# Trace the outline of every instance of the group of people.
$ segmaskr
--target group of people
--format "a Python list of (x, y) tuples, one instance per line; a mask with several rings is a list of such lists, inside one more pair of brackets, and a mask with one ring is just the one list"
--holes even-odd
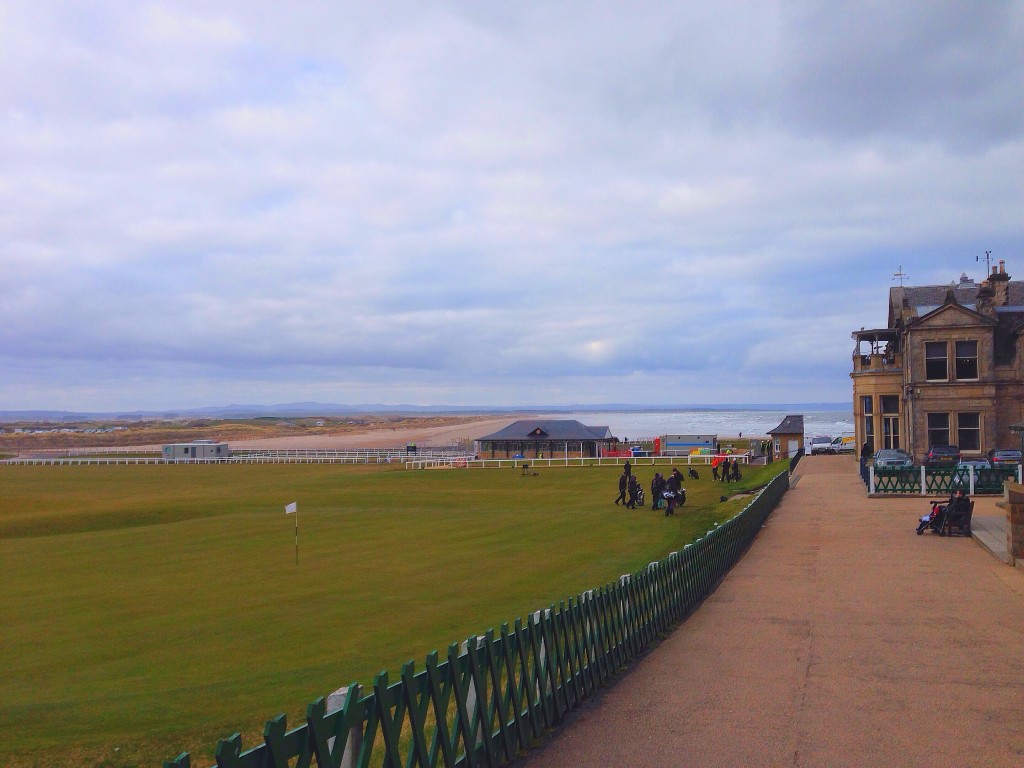
[(656, 472), (651, 484), (652, 504), (653, 509), (660, 509), (664, 504), (665, 516), (673, 516), (675, 512), (675, 506), (684, 504), (686, 500), (686, 492), (682, 485), (683, 475), (674, 467), (667, 478)]
[(730, 482), (740, 482), (741, 476), (738, 459), (731, 459), (727, 456), (720, 459), (717, 458), (712, 460), (712, 473), (714, 481)]
[[(678, 469), (674, 468), (667, 478), (660, 473), (655, 473), (650, 486), (652, 509), (660, 509), (664, 507), (666, 516), (674, 515), (676, 506), (685, 504), (686, 492), (682, 485), (683, 475)], [(617, 505), (621, 504), (630, 509), (635, 509), (638, 505), (642, 505), (642, 487), (637, 477), (632, 474), (630, 463), (627, 461), (624, 466), (624, 470), (618, 481), (619, 494), (614, 503)]]
[(628, 460), (618, 482), (619, 494), (615, 501), (616, 506), (622, 503), (629, 509), (634, 509), (641, 503), (641, 487), (638, 478), (631, 473), (631, 469)]

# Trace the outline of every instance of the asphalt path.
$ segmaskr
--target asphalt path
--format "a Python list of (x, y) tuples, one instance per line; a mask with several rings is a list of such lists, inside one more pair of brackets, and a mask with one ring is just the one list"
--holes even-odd
[(928, 509), (923, 499), (868, 499), (853, 463), (845, 457), (819, 456), (802, 459), (793, 484), (746, 555), (690, 618), (607, 688), (579, 708), (547, 743), (516, 762), (518, 768), (564, 768), (568, 766), (887, 766), (1019, 768), (1024, 765), (1024, 571), (1003, 564), (970, 538), (915, 535), (916, 519)]

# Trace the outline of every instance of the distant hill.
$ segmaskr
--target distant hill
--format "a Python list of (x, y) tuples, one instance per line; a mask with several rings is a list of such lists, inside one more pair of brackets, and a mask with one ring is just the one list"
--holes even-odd
[(236, 404), (195, 408), (142, 411), (116, 411), (98, 412), (43, 410), (18, 410), (0, 411), (0, 422), (65, 422), (111, 420), (134, 421), (149, 419), (210, 418), (221, 419), (240, 419), (260, 417), (301, 417), (364, 414), (451, 414), (460, 415), (475, 414), (554, 413), (579, 412), (636, 412), (714, 410), (829, 411), (849, 412), (851, 403), (716, 404), (683, 404), (643, 405), (619, 403), (515, 406), (476, 406), (385, 404), (358, 404), (352, 405), (300, 402), (272, 405), (248, 404)]

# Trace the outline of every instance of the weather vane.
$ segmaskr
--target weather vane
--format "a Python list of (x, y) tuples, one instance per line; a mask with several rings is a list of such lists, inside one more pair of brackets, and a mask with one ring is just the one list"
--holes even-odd
[(897, 272), (893, 274), (893, 280), (899, 279), (901, 288), (903, 286), (903, 280), (909, 277), (909, 275), (905, 274), (902, 269), (902, 265), (900, 265)]
[(976, 256), (976, 262), (980, 262), (983, 257), (986, 262), (986, 275), (990, 274), (991, 270), (991, 251), (986, 250), (984, 257)]

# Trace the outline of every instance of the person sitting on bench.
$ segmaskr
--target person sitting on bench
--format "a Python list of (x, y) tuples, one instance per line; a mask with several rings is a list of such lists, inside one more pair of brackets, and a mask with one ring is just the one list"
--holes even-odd
[(939, 517), (937, 524), (937, 529), (940, 535), (945, 535), (945, 528), (947, 525), (960, 527), (964, 519), (970, 512), (970, 503), (969, 498), (962, 489), (958, 489), (953, 496), (948, 504), (940, 510)]

